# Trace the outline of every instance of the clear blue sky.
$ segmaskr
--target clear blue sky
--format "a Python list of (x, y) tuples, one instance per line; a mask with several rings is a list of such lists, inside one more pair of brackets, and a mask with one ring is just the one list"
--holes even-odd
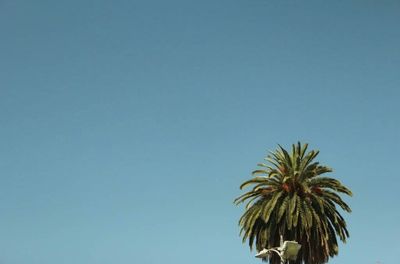
[(347, 200), (354, 212), (346, 216), (351, 234), (348, 244), (340, 246), (340, 255), (329, 262), (334, 264), (373, 263), (397, 263), (400, 245), (399, 204), (400, 92), (400, 1), (272, 1), (268, 0), (136, 1), (39, 1), (1, 0), (0, 5), (0, 178), (0, 264), (108, 264), (129, 263), (220, 264), (259, 263), (239, 237), (237, 221), (244, 208), (234, 206), (232, 201), (240, 193), (238, 186), (277, 143), (287, 146), (300, 140), (321, 151), (319, 161), (334, 168), (332, 175), (354, 190), (355, 196)]

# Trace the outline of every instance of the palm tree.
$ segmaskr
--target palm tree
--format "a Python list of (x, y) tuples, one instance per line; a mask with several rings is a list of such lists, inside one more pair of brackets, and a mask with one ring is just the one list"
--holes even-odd
[[(351, 212), (350, 208), (337, 193), (343, 193), (352, 197), (352, 192), (336, 179), (320, 176), (325, 173), (332, 172), (332, 169), (321, 165), (314, 160), (320, 151), (312, 150), (306, 153), (308, 144), (301, 145), (299, 141), (297, 145), (293, 144), (291, 153), (280, 146), (275, 152), (271, 152), (265, 159), (269, 164), (261, 163), (257, 165), (261, 168), (253, 172), (254, 178), (246, 181), (239, 187), (242, 189), (252, 185), (252, 189), (235, 199), (236, 205), (247, 201), (246, 210), (239, 221), (240, 231), (244, 243), (247, 239), (251, 250), (255, 243), (257, 251), (267, 248), (278, 247), (280, 242), (280, 235), (285, 240), (294, 240), (299, 242), (302, 246), (296, 261), (289, 262), (295, 264), (317, 264), (326, 263), (329, 258), (338, 254), (338, 243), (337, 236), (344, 243), (349, 236), (345, 221), (338, 210), (337, 206), (347, 212)], [(269, 260), (271, 264), (277, 264), (281, 262), (278, 256), (272, 255), (263, 260)]]

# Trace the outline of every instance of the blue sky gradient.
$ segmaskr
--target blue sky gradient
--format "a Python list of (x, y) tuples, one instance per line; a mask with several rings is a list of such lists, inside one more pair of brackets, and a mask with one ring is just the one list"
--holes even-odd
[(340, 246), (340, 254), (329, 263), (397, 263), (400, 245), (399, 208), (399, 163), (400, 11), (400, 1), (268, 1), (264, 0), (178, 1), (45, 1), (1, 0), (0, 5), (0, 137), (0, 220), (0, 264), (83, 264), (134, 263), (149, 264), (260, 263), (239, 239), (237, 222), (244, 209), (233, 205), (232, 200), (241, 193), (238, 187), (269, 151), (275, 149), (277, 142), (287, 147), (300, 140), (321, 151), (319, 161), (334, 168), (332, 175), (354, 190), (354, 197), (345, 199), (354, 211), (346, 216), (351, 236), (347, 244)]

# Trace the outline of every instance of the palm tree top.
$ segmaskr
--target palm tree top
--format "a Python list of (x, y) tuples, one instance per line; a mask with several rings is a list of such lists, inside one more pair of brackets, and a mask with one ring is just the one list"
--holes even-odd
[[(326, 262), (330, 256), (338, 254), (338, 247), (336, 239), (336, 234), (344, 243), (349, 235), (344, 219), (337, 210), (336, 204), (346, 212), (351, 212), (350, 207), (340, 198), (339, 193), (352, 196), (352, 192), (338, 180), (322, 175), (333, 171), (332, 169), (319, 163), (315, 159), (319, 153), (318, 149), (307, 152), (308, 144), (303, 145), (299, 142), (292, 145), (291, 151), (287, 151), (280, 144), (274, 152), (270, 152), (265, 159), (266, 163), (258, 163), (259, 168), (252, 173), (254, 177), (241, 184), (240, 189), (252, 187), (249, 191), (235, 199), (236, 205), (247, 201), (246, 210), (239, 221), (243, 241), (249, 240), (250, 249), (255, 242), (257, 250), (277, 246), (281, 234), (287, 239), (299, 241), (303, 246), (300, 260), (310, 264), (317, 264)], [(269, 259), (274, 263), (274, 258)]]

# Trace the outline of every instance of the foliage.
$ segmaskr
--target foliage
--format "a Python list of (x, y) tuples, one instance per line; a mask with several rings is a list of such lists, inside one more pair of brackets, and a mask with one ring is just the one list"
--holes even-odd
[[(295, 240), (302, 245), (297, 260), (289, 263), (296, 263), (319, 264), (327, 262), (329, 258), (338, 254), (338, 245), (337, 236), (344, 243), (349, 236), (345, 221), (339, 212), (337, 206), (347, 212), (351, 212), (350, 208), (337, 193), (341, 193), (352, 196), (352, 192), (338, 180), (320, 175), (332, 172), (331, 168), (324, 166), (314, 161), (320, 151), (313, 150), (307, 152), (308, 144), (301, 145), (299, 141), (297, 145), (293, 144), (291, 154), (281, 146), (274, 152), (272, 152), (264, 159), (268, 162), (257, 164), (260, 168), (253, 172), (254, 177), (244, 182), (239, 188), (253, 187), (248, 191), (234, 200), (236, 204), (247, 202), (246, 210), (239, 221), (240, 231), (244, 243), (247, 239), (251, 250), (254, 244), (258, 252), (264, 248), (278, 247), (281, 234), (284, 240)], [(279, 257), (271, 255), (268, 260), (273, 264), (279, 264)]]

